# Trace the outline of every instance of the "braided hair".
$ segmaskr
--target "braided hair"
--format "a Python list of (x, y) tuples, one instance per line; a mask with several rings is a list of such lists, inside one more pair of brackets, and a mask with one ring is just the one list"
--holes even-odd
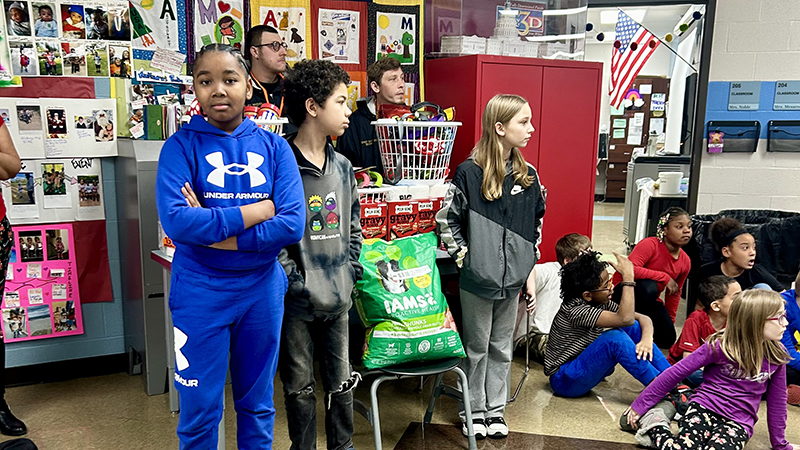
[(219, 52), (228, 53), (233, 56), (243, 69), (249, 79), (249, 64), (239, 49), (229, 45), (216, 43), (214, 44), (210, 44), (203, 46), (199, 52), (197, 52), (194, 61), (194, 66), (196, 67), (199, 61), (206, 55), (210, 53)]
[(679, 207), (670, 207), (661, 214), (656, 229), (656, 235), (659, 241), (659, 242), (663, 242), (666, 234), (666, 231), (671, 221), (681, 216), (689, 216), (688, 212), (683, 209)]

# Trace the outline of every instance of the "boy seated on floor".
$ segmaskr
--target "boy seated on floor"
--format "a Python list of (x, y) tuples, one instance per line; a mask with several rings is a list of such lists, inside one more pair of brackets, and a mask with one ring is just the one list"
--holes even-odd
[[(570, 233), (560, 238), (555, 246), (557, 261), (538, 264), (534, 265), (534, 285), (535, 296), (527, 302), (520, 302), (518, 306), (516, 328), (514, 336), (515, 347), (523, 345), (525, 338), (526, 328), (525, 319), (530, 322), (530, 334), (529, 343), (531, 359), (540, 364), (544, 363), (546, 345), (553, 320), (561, 305), (561, 268), (574, 260), (584, 251), (593, 247), (588, 237), (577, 233)], [(535, 306), (533, 314), (529, 313), (531, 303)]]
[[(553, 392), (563, 397), (579, 397), (589, 392), (615, 369), (618, 363), (645, 386), (663, 371), (671, 366), (653, 342), (653, 328), (651, 318), (634, 312), (634, 265), (625, 257), (614, 253), (617, 263), (599, 261), (597, 252), (586, 251), (561, 269), (561, 294), (563, 301), (553, 321), (546, 348), (544, 374), (549, 377)], [(609, 301), (614, 288), (607, 267), (610, 263), (622, 276), (622, 281), (617, 288), (622, 289), (620, 304)]]
[[(703, 345), (707, 337), (725, 327), (730, 307), (733, 300), (742, 290), (739, 284), (735, 279), (722, 275), (716, 275), (702, 281), (699, 287), (699, 294), (698, 298), (704, 309), (692, 312), (686, 319), (680, 336), (669, 351), (668, 360), (673, 365)], [(693, 388), (699, 386), (703, 379), (702, 370), (699, 370), (686, 379), (687, 384)]]

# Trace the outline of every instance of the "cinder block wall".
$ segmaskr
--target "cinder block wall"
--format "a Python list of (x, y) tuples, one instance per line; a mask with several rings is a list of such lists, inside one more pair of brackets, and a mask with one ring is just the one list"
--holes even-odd
[[(800, 111), (772, 111), (776, 80), (800, 80), (800, 0), (718, 0), (711, 60), (709, 93), (706, 120), (757, 120), (761, 122), (762, 131), (757, 152), (750, 154), (708, 154), (703, 150), (698, 197), (698, 214), (716, 213), (723, 209), (775, 209), (800, 212), (800, 153), (778, 154), (766, 152), (766, 127), (769, 120), (800, 120)], [(730, 81), (762, 81), (759, 111), (727, 111), (729, 85)]]

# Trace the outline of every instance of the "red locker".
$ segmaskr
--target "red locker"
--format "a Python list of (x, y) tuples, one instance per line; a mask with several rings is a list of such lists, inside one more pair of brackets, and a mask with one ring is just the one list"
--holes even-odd
[(602, 64), (576, 61), (565, 61), (485, 55), (474, 55), (454, 58), (425, 60), (425, 85), (426, 99), (445, 107), (456, 106), (456, 119), (463, 124), (457, 135), (450, 166), (451, 173), (468, 157), (481, 132), (481, 114), (490, 97), (500, 93), (519, 94), (529, 101), (533, 114), (534, 135), (522, 152), (528, 162), (535, 166), (548, 192), (541, 247), (542, 261), (555, 261), (555, 242), (564, 234), (575, 232), (591, 237), (598, 141)]

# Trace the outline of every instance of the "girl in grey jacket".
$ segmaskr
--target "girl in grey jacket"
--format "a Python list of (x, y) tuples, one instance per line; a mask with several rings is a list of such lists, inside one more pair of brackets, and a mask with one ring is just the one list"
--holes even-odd
[[(462, 330), (467, 357), (463, 365), (468, 378), (474, 430), (477, 437), (506, 437), (509, 431), (503, 417), (508, 389), (507, 383), (512, 359), (512, 342), (519, 292), (528, 294), (527, 281), (540, 254), (538, 249), (545, 206), (546, 191), (541, 184), (536, 170), (524, 160), (519, 148), (526, 146), (533, 132), (531, 107), (524, 98), (514, 95), (497, 95), (488, 102), (482, 118), (482, 135), (470, 158), (458, 166), (441, 210), (436, 217), (438, 231), (449, 252), (460, 268), (460, 294), (463, 313)], [(461, 430), (466, 436), (466, 423)], [(462, 423), (466, 418), (461, 410)]]

